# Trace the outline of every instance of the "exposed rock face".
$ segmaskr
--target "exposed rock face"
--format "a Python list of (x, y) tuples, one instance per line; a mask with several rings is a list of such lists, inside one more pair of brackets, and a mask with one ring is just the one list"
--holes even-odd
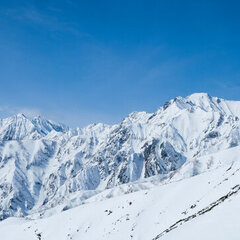
[(75, 193), (85, 190), (90, 190), (111, 188), (115, 186), (160, 174), (166, 174), (179, 168), (190, 159), (202, 156), (239, 145), (240, 141), (240, 102), (228, 101), (210, 96), (206, 94), (193, 94), (186, 98), (179, 97), (169, 101), (152, 114), (144, 112), (134, 112), (127, 117), (119, 124), (111, 126), (102, 124), (94, 124), (81, 129), (70, 129), (62, 125), (38, 117), (31, 119), (21, 114), (5, 119), (0, 120), (0, 219), (10, 216), (26, 215), (32, 211), (44, 210), (62, 203)]

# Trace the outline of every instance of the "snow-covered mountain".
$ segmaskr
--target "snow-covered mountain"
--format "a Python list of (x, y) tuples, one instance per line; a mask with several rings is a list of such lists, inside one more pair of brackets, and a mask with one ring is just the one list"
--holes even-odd
[[(86, 193), (84, 204), (68, 210), (64, 209), (61, 213), (42, 219), (32, 215), (26, 218), (8, 218), (0, 223), (0, 238), (6, 240), (74, 240), (84, 239), (93, 240), (120, 240), (124, 239), (135, 240), (203, 240), (227, 240), (238, 240), (240, 235), (239, 213), (240, 209), (240, 147), (238, 146), (209, 155), (201, 157), (186, 164), (169, 176), (163, 179), (152, 177), (131, 183), (119, 185), (111, 189), (107, 189), (95, 194)], [(201, 174), (191, 177), (193, 168)]]
[(14, 116), (9, 118), (3, 119), (0, 120), (0, 138), (2, 141), (15, 140), (22, 140), (26, 139), (30, 140), (35, 140), (47, 135), (49, 133), (53, 130), (57, 132), (65, 132), (69, 129), (62, 124), (58, 124), (48, 120), (43, 119), (39, 116), (32, 119), (27, 118), (24, 114), (18, 114)]
[[(207, 171), (213, 171), (227, 161), (230, 166), (235, 159), (224, 159), (216, 157), (219, 152), (230, 151), (234, 156), (239, 152), (240, 134), (240, 102), (221, 99), (204, 93), (197, 93), (184, 98), (178, 97), (166, 103), (154, 113), (135, 112), (126, 117), (121, 123), (112, 126), (103, 124), (93, 124), (81, 129), (70, 129), (63, 125), (39, 117), (31, 119), (21, 114), (5, 119), (0, 120), (0, 218), (5, 219), (12, 216), (30, 216), (36, 218), (47, 216), (80, 205), (89, 201), (101, 200), (137, 191), (136, 196), (143, 194), (141, 190), (191, 177)], [(161, 194), (151, 196), (161, 199)]]

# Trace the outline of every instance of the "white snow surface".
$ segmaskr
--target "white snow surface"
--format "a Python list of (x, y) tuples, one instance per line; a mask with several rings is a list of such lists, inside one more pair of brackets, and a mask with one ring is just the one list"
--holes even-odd
[[(198, 168), (204, 170), (201, 174), (179, 180), (179, 175), (184, 176), (190, 174), (188, 165), (183, 165), (173, 176), (158, 181), (150, 178), (146, 181), (141, 183), (127, 184), (121, 185), (128, 193), (114, 195), (109, 189), (105, 190), (89, 199), (82, 205), (56, 214), (50, 217), (39, 219), (29, 215), (26, 219), (20, 218), (8, 218), (0, 223), (0, 227), (1, 239), (14, 240), (31, 240), (35, 239), (62, 240), (66, 239), (113, 240), (131, 239), (142, 240), (150, 239), (177, 240), (186, 240), (190, 239), (203, 240), (211, 240), (215, 239), (220, 240), (239, 240), (240, 228), (239, 215), (240, 207), (239, 203), (240, 199), (240, 148), (236, 147), (224, 151), (210, 157), (203, 157), (198, 160), (204, 163)], [(166, 233), (164, 232), (178, 222), (189, 217), (196, 215), (196, 217), (184, 222)], [(210, 159), (219, 163), (216, 168), (208, 168), (207, 166)], [(132, 192), (134, 188), (134, 184), (138, 184), (140, 189), (136, 192)], [(211, 209), (200, 215), (197, 214), (204, 209)], [(226, 199), (222, 200), (225, 195)], [(217, 201), (218, 205), (214, 206)], [(162, 232), (164, 234), (159, 237)]]
[(240, 225), (237, 217), (239, 212), (240, 148), (240, 102), (221, 99), (204, 93), (197, 93), (184, 98), (178, 97), (166, 103), (154, 113), (138, 112), (131, 113), (121, 123), (112, 126), (103, 124), (92, 124), (84, 128), (71, 129), (63, 125), (37, 117), (32, 119), (20, 114), (0, 121), (0, 218), (4, 221), (0, 222), (1, 239), (42, 239), (170, 239), (174, 240), (189, 239), (240, 239)]

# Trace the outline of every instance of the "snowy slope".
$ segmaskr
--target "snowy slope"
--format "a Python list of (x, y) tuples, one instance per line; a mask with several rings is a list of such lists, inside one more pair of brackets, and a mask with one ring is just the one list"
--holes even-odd
[[(223, 100), (204, 93), (190, 95), (186, 98), (178, 97), (166, 103), (154, 113), (135, 112), (126, 117), (121, 123), (111, 126), (103, 124), (93, 124), (81, 129), (70, 129), (62, 125), (39, 117), (31, 119), (21, 114), (0, 121), (0, 218), (4, 219), (13, 216), (24, 216), (31, 215), (37, 218), (47, 216), (68, 208), (75, 207), (100, 196), (104, 198), (113, 197), (126, 194), (130, 191), (137, 191), (143, 188), (151, 188), (159, 183), (187, 178), (197, 175), (208, 169), (214, 169), (220, 164), (218, 159), (214, 160), (212, 156), (224, 150), (234, 150), (234, 157), (238, 151), (237, 147), (240, 142), (240, 102)], [(183, 167), (189, 170), (182, 172)]]
[[(51, 240), (60, 239), (118, 240), (126, 239), (145, 240), (154, 240), (158, 239), (169, 240), (183, 239), (188, 240), (192, 239), (203, 240), (201, 239), (211, 240), (215, 239), (222, 240), (239, 240), (240, 232), (239, 212), (240, 190), (240, 147), (235, 147), (216, 154), (199, 158), (199, 161), (203, 163), (198, 170), (202, 172), (195, 176), (187, 177), (192, 174), (188, 165), (183, 165), (175, 175), (159, 181), (153, 178), (149, 178), (141, 183), (125, 184), (121, 186), (126, 189), (133, 188), (134, 184), (141, 186), (142, 190), (135, 192), (122, 195), (110, 196), (110, 189), (105, 190), (98, 195), (95, 195), (82, 205), (78, 207), (59, 213), (47, 218), (32, 220), (33, 216), (29, 216), (28, 219), (16, 218), (10, 218), (4, 221), (0, 222), (0, 227), (1, 239), (14, 240), (21, 240), (46, 239)], [(209, 166), (209, 160), (218, 164)], [(183, 180), (179, 180), (179, 175), (183, 176)]]

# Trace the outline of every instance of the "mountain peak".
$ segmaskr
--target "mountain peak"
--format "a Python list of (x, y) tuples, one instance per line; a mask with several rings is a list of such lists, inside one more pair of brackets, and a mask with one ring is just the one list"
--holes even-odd
[(32, 118), (27, 117), (27, 116), (22, 113), (19, 113), (15, 115), (14, 116), (3, 119), (0, 120), (0, 139), (9, 140), (13, 140), (34, 139), (38, 139), (46, 135), (53, 130), (57, 132), (64, 132), (68, 130), (68, 127), (66, 127), (62, 124), (59, 124), (52, 121), (47, 120), (39, 116)]
[(28, 119), (28, 117), (22, 113), (19, 113), (13, 116), (16, 118), (19, 118)]
[(211, 98), (211, 97), (208, 93), (204, 92), (197, 92), (199, 93), (194, 93), (190, 95), (187, 96), (187, 98), (197, 98), (195, 99), (204, 98)]

